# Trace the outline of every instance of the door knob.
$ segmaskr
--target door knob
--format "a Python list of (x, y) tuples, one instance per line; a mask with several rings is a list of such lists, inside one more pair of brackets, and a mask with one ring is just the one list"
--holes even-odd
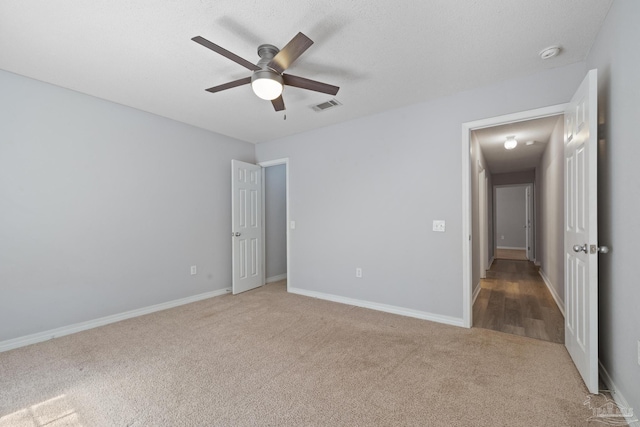
[(582, 245), (574, 245), (573, 248), (574, 252), (583, 252), (588, 253), (588, 245), (586, 244)]
[(233, 233), (231, 234), (237, 237), (241, 236), (241, 233), (239, 232), (234, 233), (236, 234)]

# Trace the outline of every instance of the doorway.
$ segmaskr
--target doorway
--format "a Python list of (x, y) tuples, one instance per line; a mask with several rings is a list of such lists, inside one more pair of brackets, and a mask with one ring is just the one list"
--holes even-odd
[[(485, 166), (478, 179), (486, 175), (491, 177), (493, 210), (486, 215), (493, 224), (494, 257), (491, 266), (479, 277), (474, 294), (473, 316), (473, 326), (558, 343), (564, 343), (564, 318), (539, 272), (540, 264), (536, 258), (536, 243), (535, 234), (537, 219), (535, 214), (536, 182), (544, 183), (545, 187), (562, 188), (562, 173), (552, 175), (549, 170), (561, 165), (562, 154), (554, 151), (558, 146), (562, 148), (563, 137), (562, 120), (558, 115), (541, 118), (496, 126), (472, 131), (476, 158)], [(562, 246), (562, 235), (549, 236), (545, 234), (541, 247)], [(482, 191), (478, 198), (478, 221), (474, 221), (482, 237)], [(509, 138), (516, 142), (516, 147), (508, 150), (505, 143)], [(474, 244), (473, 251), (477, 250), (482, 258), (485, 248)], [(547, 211), (540, 219), (549, 220)], [(544, 193), (540, 199), (548, 204)], [(564, 282), (560, 280), (555, 284), (562, 287)], [(563, 208), (556, 203), (554, 209)]]
[(495, 254), (495, 259), (529, 260), (535, 262), (534, 250), (535, 244), (533, 235), (536, 224), (533, 215), (533, 183), (528, 184), (500, 185), (494, 186), (494, 213), (495, 235), (494, 239), (496, 243)]
[[(540, 147), (541, 139), (535, 140), (518, 133), (520, 150), (513, 150), (518, 156), (511, 156), (509, 161), (497, 167), (491, 161), (489, 151), (482, 152), (478, 138), (481, 133), (492, 132), (492, 128), (503, 127), (507, 130), (524, 126), (527, 121), (545, 119), (551, 123), (551, 127), (562, 124), (560, 117), (564, 112), (565, 104), (554, 106), (463, 124), (463, 155), (464, 159), (463, 178), (463, 246), (466, 256), (463, 271), (464, 280), (463, 297), (464, 303), (463, 318), (465, 326), (469, 327), (473, 326), (473, 303), (481, 293), (480, 281), (483, 274), (492, 275), (491, 268), (505, 267), (502, 265), (496, 266), (496, 249), (501, 245), (501, 235), (496, 232), (495, 211), (495, 187), (507, 185), (529, 186), (530, 205), (525, 207), (529, 217), (522, 219), (520, 225), (525, 242), (514, 245), (523, 249), (532, 261), (533, 269), (508, 266), (509, 274), (519, 271), (524, 272), (534, 272), (533, 278), (540, 279), (542, 285), (545, 289), (549, 284), (542, 280), (535, 270), (538, 250), (535, 243), (540, 239), (540, 232), (535, 229), (538, 208), (536, 208), (539, 195), (534, 190), (538, 184), (535, 171), (538, 160), (534, 160), (534, 166), (529, 165), (525, 167), (527, 150), (532, 147)], [(488, 181), (486, 210), (482, 208), (490, 232), (486, 239), (480, 239), (481, 231), (484, 224), (480, 225), (478, 204), (481, 198), (473, 192), (478, 191), (483, 187), (478, 181), (481, 177), (480, 171), (484, 171), (484, 179)], [(481, 255), (488, 253), (487, 270), (482, 270)], [(504, 151), (505, 135), (494, 151)], [(562, 187), (562, 174), (556, 185)], [(482, 249), (477, 243), (484, 240)], [(559, 289), (564, 283), (555, 283)], [(554, 306), (556, 302), (555, 295), (552, 300)], [(562, 235), (555, 238), (562, 239)], [(526, 198), (523, 194), (522, 201)]]
[(262, 221), (264, 225), (263, 250), (263, 284), (284, 282), (288, 291), (290, 282), (289, 243), (289, 162), (287, 158), (257, 163), (262, 167), (263, 203)]

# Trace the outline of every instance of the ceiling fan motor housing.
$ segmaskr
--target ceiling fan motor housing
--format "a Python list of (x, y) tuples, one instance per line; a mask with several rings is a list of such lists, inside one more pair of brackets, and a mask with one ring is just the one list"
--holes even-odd
[(279, 49), (277, 47), (270, 44), (263, 44), (258, 47), (257, 52), (260, 59), (256, 65), (263, 69), (271, 69), (266, 65), (279, 53)]
[(257, 79), (264, 78), (270, 78), (274, 80), (278, 81), (283, 85), (281, 74), (268, 67), (269, 62), (272, 60), (279, 51), (278, 47), (268, 44), (263, 44), (258, 47), (257, 52), (261, 59), (258, 61), (257, 66), (261, 68), (261, 70), (254, 71), (252, 78), (252, 82)]

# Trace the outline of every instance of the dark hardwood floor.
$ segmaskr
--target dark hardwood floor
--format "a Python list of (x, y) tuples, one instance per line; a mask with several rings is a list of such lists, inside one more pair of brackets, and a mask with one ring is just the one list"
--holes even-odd
[(564, 344), (564, 319), (550, 293), (538, 272), (538, 268), (531, 261), (496, 259), (487, 273), (487, 279), (481, 279), (481, 289), (473, 307), (473, 326), (488, 329)]

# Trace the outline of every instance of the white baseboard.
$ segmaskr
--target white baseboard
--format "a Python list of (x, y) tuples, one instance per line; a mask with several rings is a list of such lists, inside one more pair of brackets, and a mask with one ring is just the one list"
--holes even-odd
[(0, 352), (2, 352), (64, 336), (105, 325), (132, 318), (175, 307), (226, 294), (231, 292), (231, 287), (219, 290), (213, 291), (150, 306), (92, 320), (78, 323), (54, 329), (3, 341), (0, 341)]
[(288, 292), (301, 295), (359, 307), (421, 319), (460, 327), (464, 327), (463, 319), (449, 316), (441, 315), (395, 306), (356, 299), (297, 288), (289, 288)]
[(495, 247), (498, 249), (521, 250), (526, 250), (526, 247), (516, 247), (500, 246)]
[[(618, 389), (611, 378), (608, 372), (603, 365), (599, 360), (600, 376), (603, 382), (612, 396), (619, 408), (630, 408), (628, 402)], [(634, 412), (628, 417), (625, 418), (630, 427), (640, 427), (640, 423), (638, 415)]]
[(478, 283), (473, 293), (472, 300), (472, 305), (475, 304), (477, 297), (478, 297), (481, 290), (481, 283)]
[(565, 311), (564, 304), (560, 298), (555, 288), (543, 270), (539, 269), (539, 273), (550, 292), (563, 317), (565, 317)]
[(269, 277), (265, 279), (265, 283), (270, 283), (280, 281), (288, 278), (286, 273), (284, 274), (282, 274), (274, 276)]

